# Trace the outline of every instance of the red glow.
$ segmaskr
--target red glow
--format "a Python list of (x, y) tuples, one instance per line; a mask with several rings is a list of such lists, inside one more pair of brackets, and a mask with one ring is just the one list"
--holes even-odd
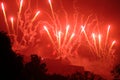
[[(106, 37), (101, 37), (103, 34), (99, 32), (99, 34), (98, 35), (92, 32), (92, 30), (88, 32), (87, 30), (88, 26), (87, 24), (91, 25), (94, 21), (94, 20), (90, 22), (89, 19), (92, 16), (88, 16), (88, 17), (85, 22), (80, 24), (81, 25), (77, 24), (80, 23), (78, 19), (78, 15), (74, 16), (73, 19), (75, 18), (76, 19), (71, 22), (71, 20), (69, 20), (67, 11), (64, 10), (65, 17), (64, 18), (64, 19), (66, 23), (64, 24), (62, 22), (59, 18), (60, 18), (58, 13), (57, 15), (55, 11), (54, 13), (54, 7), (52, 5), (51, 0), (48, 0), (50, 7), (51, 12), (52, 14), (48, 16), (48, 19), (50, 19), (52, 23), (51, 23), (48, 21), (47, 20), (43, 21), (39, 19), (38, 18), (38, 22), (36, 19), (40, 13), (40, 11), (37, 11), (32, 18), (26, 13), (27, 9), (26, 9), (25, 13), (22, 9), (23, 9), (23, 0), (20, 0), (20, 4), (18, 14), (16, 23), (15, 24), (14, 21), (13, 17), (11, 17), (11, 22), (13, 34), (15, 34), (16, 37), (18, 37), (19, 32), (21, 32), (23, 33), (21, 41), (19, 43), (16, 39), (16, 43), (17, 42), (14, 47), (16, 47), (16, 44), (23, 47), (21, 49), (25, 47), (28, 41), (29, 42), (33, 42), (33, 44), (35, 39), (37, 39), (34, 37), (37, 31), (41, 24), (47, 26), (43, 26), (57, 54), (57, 52), (58, 52), (62, 53), (58, 56), (67, 56), (72, 53), (74, 47), (75, 47), (76, 44), (77, 46), (75, 50), (76, 50), (81, 46), (77, 44), (82, 44), (84, 43), (80, 42), (81, 40), (86, 41), (88, 41), (84, 44), (88, 45), (92, 53), (93, 51), (98, 57), (98, 53), (99, 55), (103, 55), (101, 53), (103, 49), (103, 48), (107, 47), (108, 48), (112, 48), (112, 47), (115, 43), (114, 41), (111, 45), (111, 46), (108, 46), (109, 42), (110, 25), (109, 25), (107, 30)], [(6, 15), (3, 2), (2, 4), (1, 2), (2, 10), (4, 15), (5, 21), (9, 32), (9, 28), (10, 28), (8, 24)], [(22, 14), (23, 12), (25, 16), (25, 20), (22, 19)], [(89, 34), (93, 33), (92, 34), (92, 36), (93, 40), (92, 41), (89, 35)], [(63, 25), (67, 25), (66, 27), (63, 27)], [(105, 45), (103, 42), (105, 39)], [(81, 26), (81, 28), (77, 27), (80, 26)], [(12, 34), (10, 31), (9, 34)], [(14, 27), (15, 25), (16, 24), (16, 27)], [(84, 37), (85, 39), (81, 38)], [(76, 23), (71, 23), (74, 22)], [(91, 23), (86, 23), (89, 22)], [(69, 25), (67, 24), (70, 23)], [(29, 38), (28, 40), (26, 39)], [(24, 41), (24, 46), (23, 44)], [(83, 26), (84, 25), (86, 26)], [(72, 47), (69, 47), (70, 46)]]
[[(78, 65), (82, 64), (82, 60), (80, 63), (81, 57), (80, 59), (81, 55), (86, 55), (87, 53), (87, 57), (90, 58), (92, 57), (92, 59), (96, 58), (101, 60), (102, 59), (108, 59), (112, 60), (113, 54), (116, 49), (114, 46), (118, 42), (114, 39), (112, 31), (115, 26), (113, 25), (108, 25), (108, 28), (105, 29), (101, 26), (103, 26), (99, 20), (100, 19), (97, 20), (94, 14), (91, 17), (91, 13), (85, 14), (83, 13), (86, 9), (82, 11), (78, 10), (83, 8), (82, 7), (78, 7), (79, 3), (75, 2), (72, 7), (71, 3), (70, 5), (66, 0), (52, 0), (54, 1), (49, 0), (46, 2), (42, 1), (46, 4), (39, 5), (38, 8), (40, 7), (40, 11), (33, 12), (36, 10), (32, 9), (36, 7), (32, 2), (30, 3), (25, 3), (25, 1), (26, 0), (20, 0), (17, 12), (13, 13), (14, 18), (12, 16), (10, 19), (10, 24), (9, 26), (9, 21), (7, 21), (9, 15), (9, 10), (5, 12), (5, 7), (2, 1), (1, 6), (7, 30), (5, 31), (7, 31), (9, 35), (13, 35), (13, 42), (14, 42), (12, 46), (14, 50), (14, 51), (18, 51), (18, 53), (23, 53), (28, 54), (32, 52), (33, 53), (37, 53), (41, 56), (46, 56), (51, 58), (55, 57), (65, 59), (67, 58), (72, 64), (76, 64)], [(86, 59), (83, 64), (85, 65), (88, 63), (89, 65), (89, 60), (87, 63)], [(102, 20), (107, 24), (106, 21)], [(88, 3), (85, 2), (87, 6)], [(79, 0), (74, 0), (77, 1), (81, 1)], [(24, 6), (23, 3), (24, 3), (26, 4)], [(6, 12), (8, 13), (6, 16)], [(40, 15), (41, 13), (42, 11), (42, 15)], [(54, 2), (54, 4), (51, 3)], [(61, 3), (64, 2), (64, 4)], [(113, 24), (110, 22), (109, 22), (109, 23)], [(92, 38), (91, 36), (92, 33)], [(112, 42), (110, 41), (113, 40)]]

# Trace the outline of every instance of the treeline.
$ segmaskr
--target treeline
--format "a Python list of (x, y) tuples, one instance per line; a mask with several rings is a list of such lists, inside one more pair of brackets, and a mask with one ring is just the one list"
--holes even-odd
[(100, 76), (88, 71), (80, 72), (76, 72), (70, 75), (66, 76), (65, 76), (61, 74), (48, 74), (47, 72), (46, 63), (44, 63), (41, 61), (41, 57), (38, 56), (34, 54), (30, 56), (31, 58), (31, 60), (29, 62), (25, 63), (23, 62), (23, 58), (24, 56), (19, 55), (15, 53), (12, 49), (12, 48), (11, 44), (10, 39), (6, 34), (7, 33), (1, 32), (0, 33), (0, 80), (106, 80)]

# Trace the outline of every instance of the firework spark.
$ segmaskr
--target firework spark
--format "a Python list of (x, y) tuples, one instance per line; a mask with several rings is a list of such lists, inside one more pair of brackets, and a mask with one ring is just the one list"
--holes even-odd
[(5, 10), (4, 3), (1, 3), (1, 5), (4, 17), (7, 28), (9, 34), (10, 32), (9, 27), (6, 14)]
[(14, 18), (12, 16), (10, 19), (12, 28), (13, 34), (15, 34), (14, 25)]
[(40, 13), (40, 11), (37, 11), (31, 22), (33, 22)]
[(18, 14), (20, 15), (22, 10), (23, 4), (23, 0), (20, 0), (20, 5)]

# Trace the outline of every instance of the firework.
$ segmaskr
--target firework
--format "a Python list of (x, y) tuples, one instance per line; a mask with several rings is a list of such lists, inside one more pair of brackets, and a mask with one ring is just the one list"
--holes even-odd
[[(14, 43), (13, 48), (15, 51), (18, 50), (21, 52), (23, 50), (29, 48), (29, 46), (35, 47), (37, 45), (41, 45), (39, 44), (35, 44), (41, 39), (35, 36), (39, 36), (41, 35), (39, 27), (42, 25), (43, 29), (45, 30), (45, 34), (47, 34), (51, 42), (56, 54), (59, 57), (65, 58), (66, 57), (75, 56), (74, 52), (79, 54), (81, 53), (78, 53), (79, 47), (82, 45), (87, 45), (89, 48), (92, 54), (90, 54), (100, 58), (106, 57), (113, 54), (112, 51), (114, 44), (115, 46), (116, 41), (114, 39), (110, 45), (110, 43), (109, 39), (110, 35), (109, 36), (110, 30), (110, 24), (108, 27), (107, 32), (105, 37), (103, 37), (103, 34), (99, 32), (100, 33), (95, 34), (91, 28), (96, 28), (97, 23), (98, 24), (96, 19), (93, 19), (93, 16), (91, 15), (88, 16), (87, 19), (84, 19), (84, 17), (80, 17), (82, 16), (76, 11), (73, 15), (72, 19), (70, 18), (68, 12), (65, 10), (63, 5), (61, 4), (62, 9), (63, 13), (62, 16), (64, 16), (62, 20), (61, 17), (61, 15), (59, 13), (55, 12), (51, 0), (48, 0), (48, 2), (51, 12), (51, 14), (44, 11), (43, 12), (38, 10), (39, 11), (35, 12), (34, 17), (33, 14), (30, 8), (30, 3), (29, 1), (28, 6), (25, 10), (24, 12), (23, 8), (24, 4), (23, 6), (24, 1), (22, 0), (20, 0), (19, 5), (18, 13), (16, 17), (16, 24), (13, 17), (12, 16), (10, 20), (11, 22), (11, 28), (10, 25), (9, 26), (7, 16), (6, 14), (4, 5), (2, 2), (1, 5), (3, 14), (6, 25), (7, 31), (9, 35), (13, 35), (14, 39), (13, 40)], [(44, 20), (39, 19), (38, 17), (41, 12), (46, 14), (44, 14), (44, 16), (48, 17)], [(39, 46), (36, 48), (39, 49)], [(92, 37), (91, 39), (91, 35), (92, 33)], [(12, 31), (12, 32), (10, 31), (11, 29)]]
[[(24, 50), (28, 48), (28, 47), (30, 43), (32, 47), (33, 46), (36, 38), (35, 36), (38, 34), (39, 35), (38, 31), (37, 33), (37, 28), (39, 27), (39, 23), (36, 23), (35, 21), (38, 16), (40, 13), (40, 11), (37, 11), (33, 17), (34, 18), (30, 18), (32, 17), (32, 13), (28, 12), (30, 11), (30, 4), (29, 2), (28, 6), (24, 12), (23, 11), (22, 12), (23, 6), (24, 1), (22, 0), (20, 0), (19, 6), (18, 15), (15, 16), (17, 17), (13, 17), (15, 18), (11, 17), (10, 19), (11, 25), (10, 27), (7, 16), (5, 10), (4, 4), (2, 1), (1, 5), (3, 13), (4, 18), (6, 25), (8, 34), (11, 36), (13, 41), (11, 42), (14, 42), (12, 47), (13, 47), (14, 50), (20, 52), (20, 53)], [(14, 22), (14, 18), (17, 20), (15, 21)], [(24, 17), (23, 14), (23, 12), (24, 13)], [(17, 23), (14, 23), (15, 22)]]
[[(112, 53), (113, 55), (112, 49), (116, 42), (114, 39), (110, 45), (109, 39), (110, 27), (110, 25), (108, 25), (107, 34), (106, 32), (106, 37), (103, 37), (103, 36), (100, 32), (97, 36), (95, 33), (91, 32), (92, 34), (93, 42), (90, 37), (91, 36), (87, 36), (89, 35), (87, 34), (85, 29), (87, 26), (90, 16), (89, 16), (85, 22), (84, 25), (86, 26), (81, 25), (80, 24), (81, 28), (77, 28), (78, 25), (76, 24), (79, 22), (75, 22), (77, 23), (74, 25), (73, 31), (70, 32), (69, 29), (71, 28), (69, 24), (68, 26), (67, 24), (66, 29), (65, 31), (59, 30), (57, 30), (59, 28), (55, 28), (56, 30), (55, 30), (57, 34), (56, 35), (58, 34), (58, 36), (52, 36), (57, 38), (55, 39), (57, 40), (52, 40), (57, 42), (56, 44), (56, 48), (58, 44), (58, 48), (63, 55), (64, 55), (68, 54), (66, 55), (73, 53), (72, 50), (75, 45), (73, 44), (83, 44), (79, 42), (79, 38), (81, 39), (82, 36), (85, 36), (85, 40), (87, 41), (87, 45), (88, 45), (91, 52), (92, 53), (96, 56), (100, 58), (107, 58), (108, 55), (111, 55), (113, 57)], [(54, 16), (54, 14), (52, 4), (50, 0), (49, 0), (50, 8), (51, 6), (51, 11), (53, 15), (53, 19), (56, 20), (57, 20), (56, 16)], [(76, 49), (74, 50), (77, 50), (80, 45), (77, 45)], [(65, 20), (69, 21), (68, 18)], [(76, 17), (76, 20), (74, 21), (78, 21)], [(80, 31), (76, 30), (79, 29), (80, 29)], [(83, 34), (85, 35), (80, 35)], [(82, 39), (84, 40), (83, 37)], [(67, 13), (66, 11), (65, 13)], [(94, 23), (94, 20), (93, 21)], [(104, 39), (106, 40), (103, 40)], [(70, 47), (71, 46), (73, 47)]]
[(12, 27), (13, 34), (15, 34), (14, 25), (14, 18), (12, 16), (10, 19)]
[[(95, 54), (97, 54), (98, 57), (103, 58), (107, 58), (109, 56), (113, 57), (112, 53), (113, 55), (113, 52), (111, 50), (115, 44), (117, 42), (114, 40), (113, 39), (112, 43), (110, 43), (108, 37), (109, 39), (110, 26), (109, 24), (108, 29), (106, 35), (107, 36), (103, 38), (101, 34), (96, 35), (95, 33), (92, 33), (93, 42), (90, 43), (92, 43), (91, 46), (91, 47)], [(103, 40), (104, 39), (106, 40)]]
[(8, 33), (10, 32), (8, 23), (6, 15), (5, 8), (3, 3), (1, 3), (1, 5), (4, 17), (7, 29)]

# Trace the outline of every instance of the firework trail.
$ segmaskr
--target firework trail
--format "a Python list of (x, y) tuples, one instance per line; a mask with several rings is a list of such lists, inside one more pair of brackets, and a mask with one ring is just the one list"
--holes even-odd
[[(72, 55), (76, 55), (74, 54), (73, 54), (80, 46), (81, 43), (82, 45), (81, 39), (87, 41), (85, 45), (88, 45), (90, 50), (96, 57), (100, 58), (107, 57), (109, 55), (113, 56), (112, 53), (111, 49), (112, 49), (115, 44), (116, 41), (114, 39), (113, 41), (110, 45), (109, 42), (109, 38), (110, 26), (109, 24), (107, 32), (106, 34), (105, 41), (102, 40), (103, 36), (102, 38), (103, 35), (100, 33), (97, 35), (91, 31), (93, 40), (92, 40), (88, 34), (85, 29), (86, 29), (87, 25), (90, 25), (96, 21), (94, 18), (90, 23), (91, 14), (90, 16), (88, 16), (87, 20), (80, 25), (77, 23), (80, 23), (78, 19), (78, 15), (78, 13), (73, 15), (77, 15), (77, 16), (73, 16), (75, 17), (75, 24), (72, 26), (67, 23), (69, 23), (69, 19), (67, 13), (62, 5), (62, 8), (65, 15), (66, 24), (65, 22), (66, 27), (64, 29), (62, 26), (62, 22), (61, 24), (57, 14), (55, 16), (54, 7), (53, 9), (52, 4), (50, 0), (48, 1), (49, 3), (52, 14), (54, 25), (51, 26), (55, 29), (51, 29), (53, 32), (53, 34), (51, 33), (50, 32), (48, 29), (49, 26), (44, 26), (44, 28), (48, 35), (57, 52), (55, 53), (59, 54), (59, 56), (63, 57), (67, 56), (67, 57)], [(77, 46), (74, 50), (73, 52), (73, 48), (76, 46)], [(82, 38), (84, 35), (85, 39)], [(83, 21), (82, 19), (81, 23)], [(72, 28), (72, 30), (69, 29)], [(84, 23), (84, 27), (83, 25)]]
[(7, 27), (8, 33), (10, 32), (8, 23), (6, 15), (5, 8), (3, 3), (1, 3), (1, 5), (4, 17), (5, 21)]
[(11, 26), (9, 25), (7, 16), (5, 10), (4, 4), (2, 1), (1, 5), (4, 17), (4, 18), (6, 25), (7, 31), (9, 35), (10, 36), (11, 36), (13, 41), (11, 42), (15, 42), (13, 44), (13, 49), (16, 51), (18, 51), (18, 53), (25, 49), (31, 44), (31, 46), (33, 46), (36, 39), (36, 38), (35, 36), (40, 33), (37, 32), (37, 28), (39, 27), (39, 23), (36, 23), (35, 21), (38, 16), (39, 16), (40, 12), (41, 11), (37, 11), (34, 15), (33, 17), (32, 14), (30, 11), (30, 1), (27, 8), (25, 12), (22, 11), (23, 7), (23, 5), (24, 1), (22, 0), (20, 0), (19, 5), (20, 3), (19, 7), (18, 14), (15, 19), (17, 20), (15, 24), (14, 22), (15, 22), (13, 17), (10, 18)]
[[(108, 27), (107, 33), (104, 35), (106, 35), (104, 38), (102, 33), (98, 33), (96, 34), (93, 32), (98, 24), (97, 19), (93, 19), (93, 17), (94, 16), (90, 15), (86, 18), (78, 12), (77, 13), (77, 9), (73, 14), (72, 18), (68, 17), (70, 16), (68, 12), (65, 10), (63, 4), (62, 6), (62, 1), (60, 2), (61, 10), (63, 14), (62, 16), (63, 16), (61, 20), (61, 16), (59, 13), (55, 12), (51, 0), (48, 0), (48, 2), (51, 12), (51, 14), (47, 12), (43, 11), (42, 12), (47, 18), (44, 20), (42, 20), (38, 19), (38, 17), (41, 12), (42, 11), (38, 11), (33, 15), (33, 14), (30, 8), (30, 3), (29, 1), (28, 6), (25, 10), (21, 10), (25, 7), (23, 7), (24, 0), (20, 0), (19, 5), (18, 13), (16, 17), (16, 23), (13, 22), (15, 22), (13, 17), (12, 16), (10, 20), (11, 24), (11, 28), (9, 24), (8, 25), (7, 17), (4, 6), (4, 4), (2, 1), (1, 5), (4, 18), (5, 21), (8, 34), (13, 36), (13, 43), (14, 41), (13, 48), (16, 52), (17, 51), (19, 50), (20, 52), (30, 46), (36, 46), (40, 38), (36, 37), (36, 35), (41, 35), (40, 32), (42, 30), (39, 30), (40, 25), (42, 25), (45, 32), (48, 36), (50, 40), (55, 51), (55, 55), (56, 55), (59, 57), (65, 58), (66, 57), (75, 56), (75, 53), (79, 54), (78, 51), (79, 47), (82, 45), (87, 45), (89, 48), (92, 54), (90, 55), (93, 55), (99, 58), (105, 58), (109, 56), (109, 55), (113, 56), (113, 51), (112, 51), (114, 44), (115, 46), (116, 41), (114, 39), (111, 43), (109, 40), (110, 34), (109, 36), (110, 30), (110, 24)], [(91, 35), (92, 33), (92, 37), (91, 39)], [(9, 30), (11, 29), (12, 31)], [(38, 47), (37, 49), (39, 49)]]
[(109, 36), (110, 30), (110, 25), (108, 25), (108, 27), (106, 35), (105, 36), (107, 37), (101, 37), (104, 35), (98, 34), (98, 35), (94, 33), (92, 33), (93, 42), (91, 42), (92, 44), (92, 46), (91, 46), (93, 50), (94, 53), (97, 54), (98, 57), (101, 58), (107, 58), (109, 56), (113, 57), (114, 56), (112, 50), (113, 46), (114, 46), (116, 42), (114, 39), (111, 43), (109, 39), (108, 40)]

